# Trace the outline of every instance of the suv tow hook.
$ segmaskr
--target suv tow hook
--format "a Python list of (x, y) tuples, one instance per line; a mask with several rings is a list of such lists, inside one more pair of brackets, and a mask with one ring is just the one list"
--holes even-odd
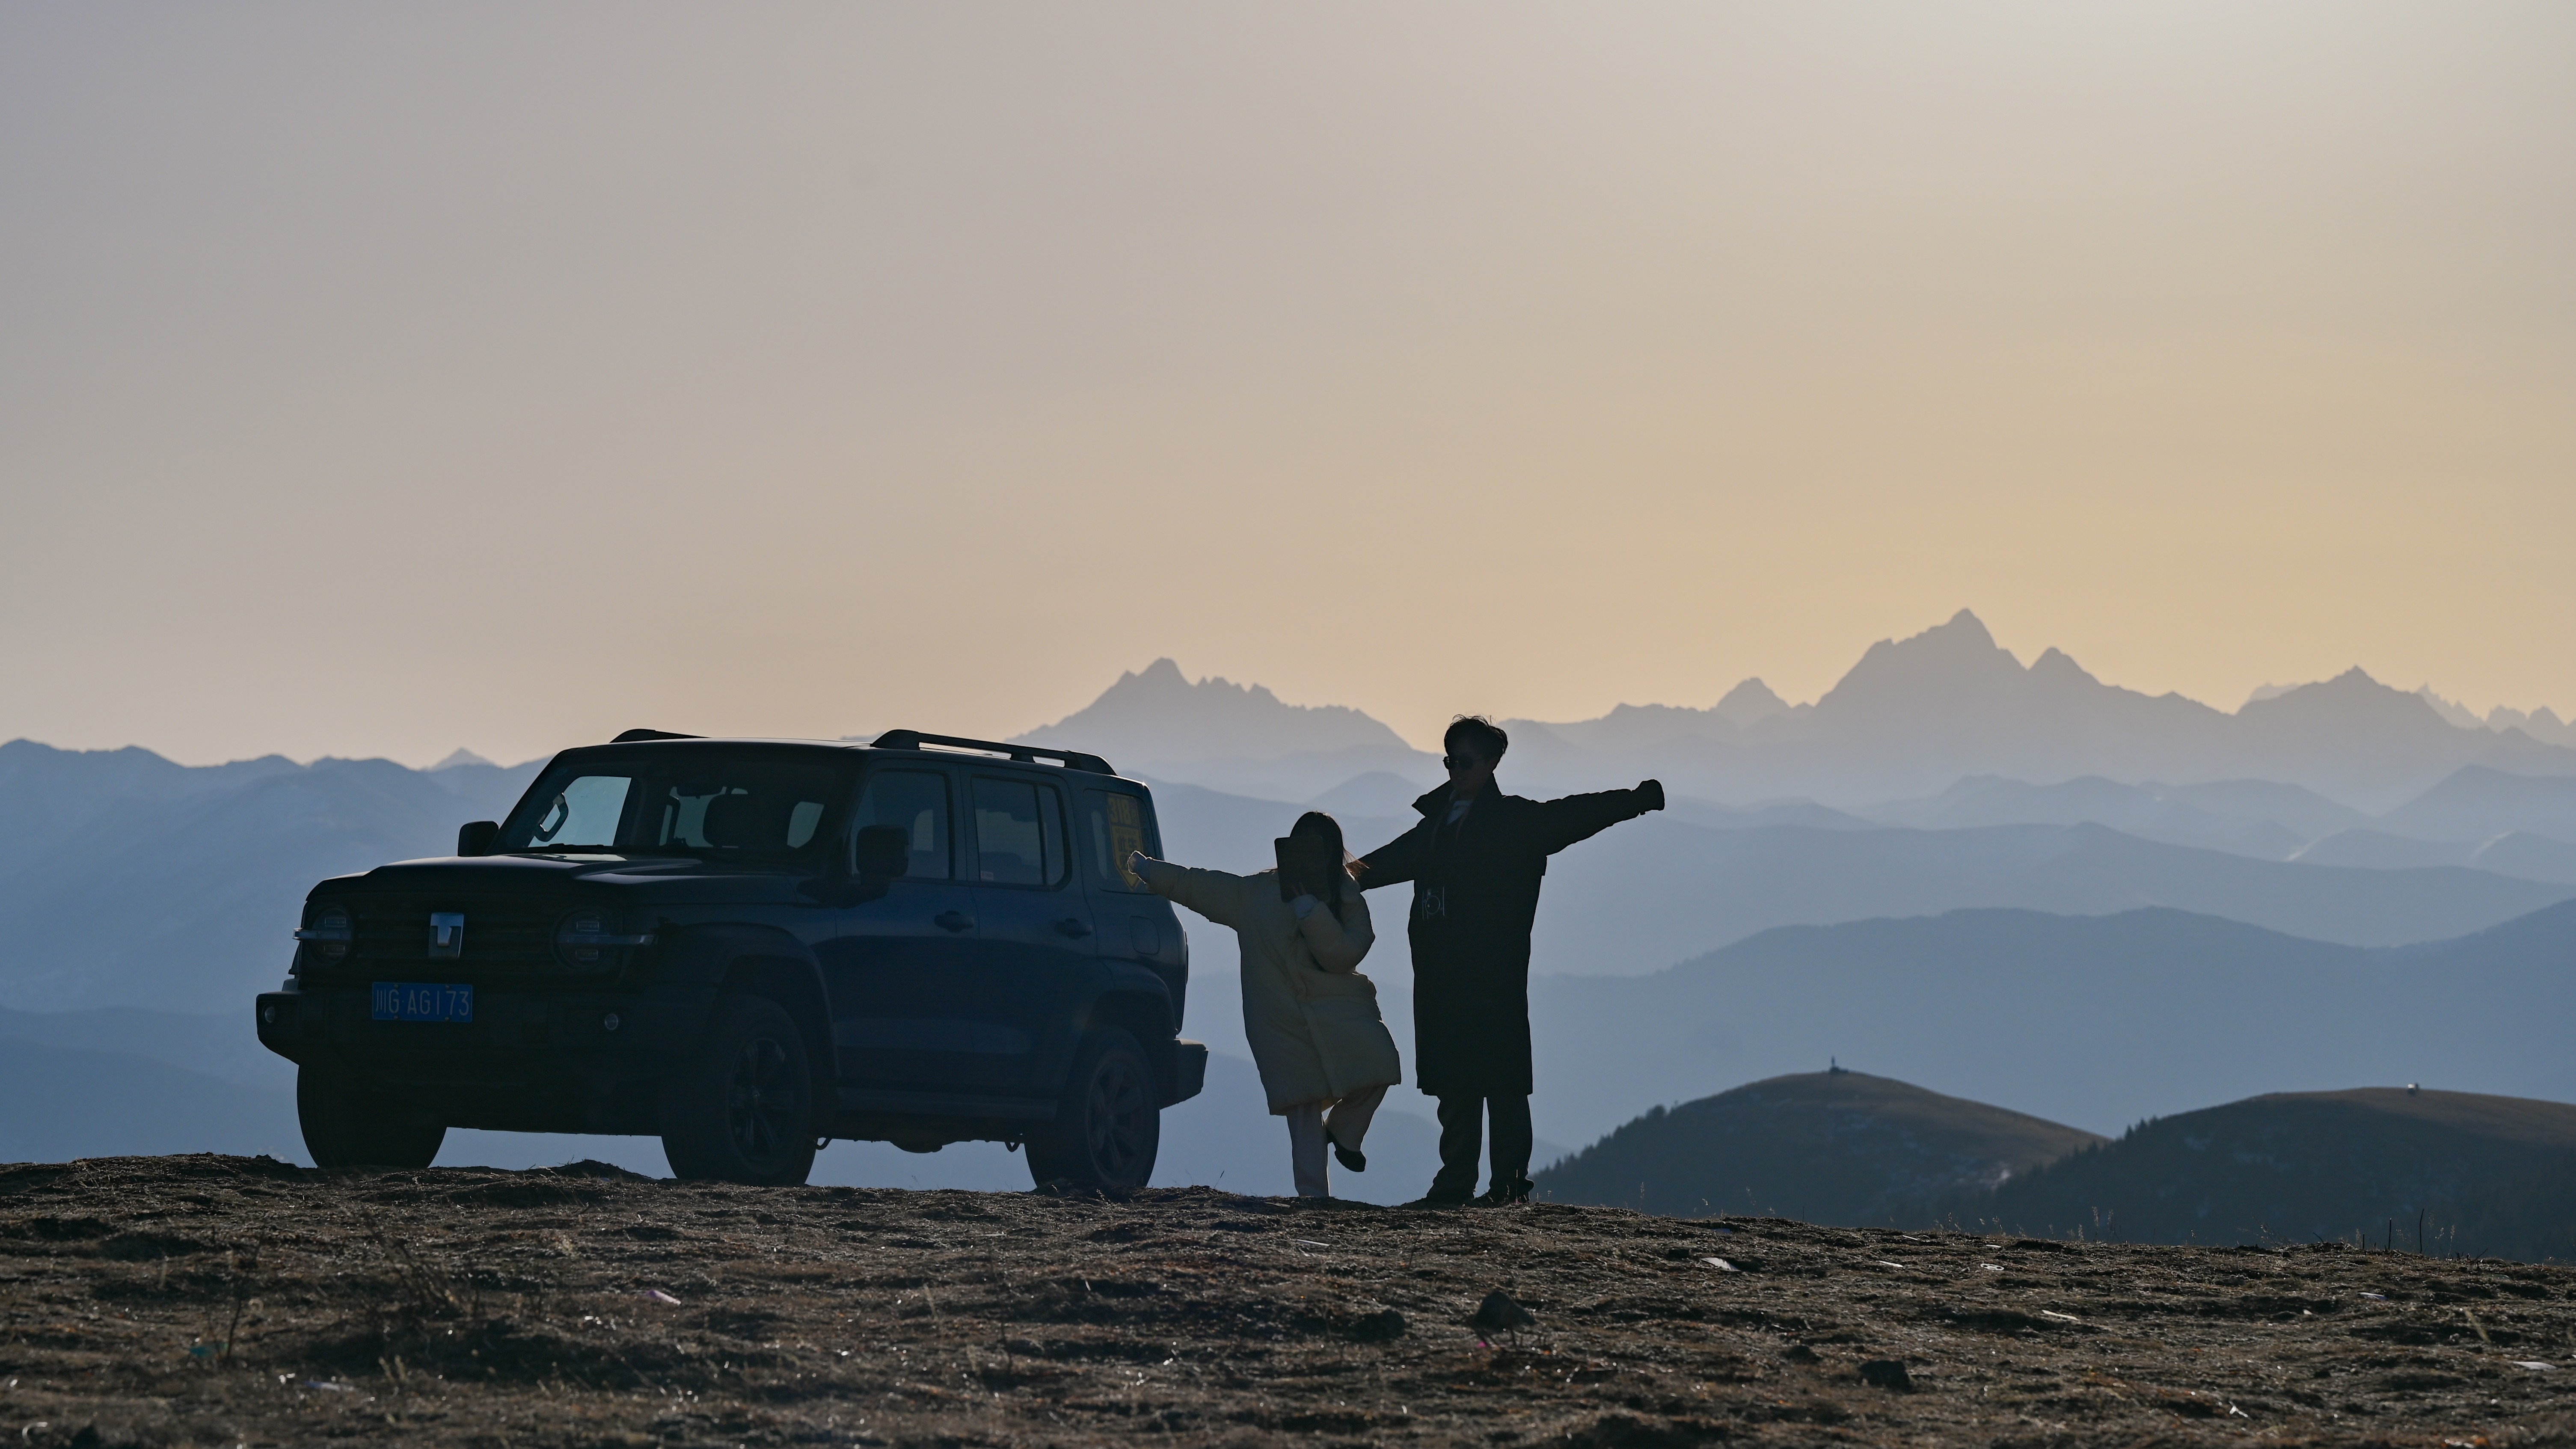
[(1057, 932), (1069, 938), (1078, 939), (1091, 935), (1091, 928), (1079, 919), (1070, 917), (1055, 923), (1054, 928)]
[(976, 922), (973, 918), (955, 910), (948, 910), (934, 918), (932, 923), (950, 932), (962, 932), (974, 928)]

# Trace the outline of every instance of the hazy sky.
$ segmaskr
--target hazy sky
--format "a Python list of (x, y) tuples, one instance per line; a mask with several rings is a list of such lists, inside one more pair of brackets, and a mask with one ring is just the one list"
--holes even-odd
[(1459, 708), (1578, 719), (1623, 701), (1706, 704), (1746, 674), (1811, 699), (1874, 641), (1974, 608), (2024, 658), (2057, 644), (2108, 681), (2235, 705), (2252, 686), (2364, 668), (2486, 705), (2576, 707), (2576, 5), (2441, 3), (1329, 4), (10, 4), (0, 22), (0, 738), (151, 747), (192, 763), (265, 752), (523, 757), (629, 726), (829, 736), (892, 725), (1004, 733), (1062, 715), (1153, 657), (1374, 713), (1420, 741)]

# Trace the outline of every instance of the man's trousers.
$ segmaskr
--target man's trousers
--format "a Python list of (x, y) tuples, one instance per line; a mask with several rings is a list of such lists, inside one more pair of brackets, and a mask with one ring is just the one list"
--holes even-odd
[(1441, 1166), (1429, 1195), (1435, 1198), (1463, 1200), (1474, 1196), (1484, 1121), (1489, 1114), (1492, 1120), (1492, 1188), (1500, 1195), (1526, 1198), (1530, 1185), (1528, 1170), (1534, 1139), (1527, 1095), (1470, 1096), (1440, 1096), (1438, 1100)]

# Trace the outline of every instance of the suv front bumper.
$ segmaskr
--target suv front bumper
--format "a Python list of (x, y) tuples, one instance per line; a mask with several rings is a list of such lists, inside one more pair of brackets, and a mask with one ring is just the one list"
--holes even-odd
[(714, 1000), (714, 988), (543, 990), (477, 986), (471, 1023), (376, 1021), (369, 987), (353, 984), (261, 993), (253, 1005), (261, 1044), (298, 1065), (344, 1075), (432, 1109), (452, 1125), (534, 1130), (612, 1132), (653, 1130), (653, 1086), (697, 1049)]

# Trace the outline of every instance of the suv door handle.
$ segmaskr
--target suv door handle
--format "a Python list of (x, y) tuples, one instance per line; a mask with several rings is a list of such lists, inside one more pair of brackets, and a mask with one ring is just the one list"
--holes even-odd
[(975, 918), (953, 909), (934, 917), (933, 924), (953, 933), (962, 932), (973, 929), (976, 924)]
[(1091, 934), (1091, 928), (1078, 918), (1069, 917), (1054, 923), (1054, 928), (1058, 933), (1072, 939), (1080, 939)]

